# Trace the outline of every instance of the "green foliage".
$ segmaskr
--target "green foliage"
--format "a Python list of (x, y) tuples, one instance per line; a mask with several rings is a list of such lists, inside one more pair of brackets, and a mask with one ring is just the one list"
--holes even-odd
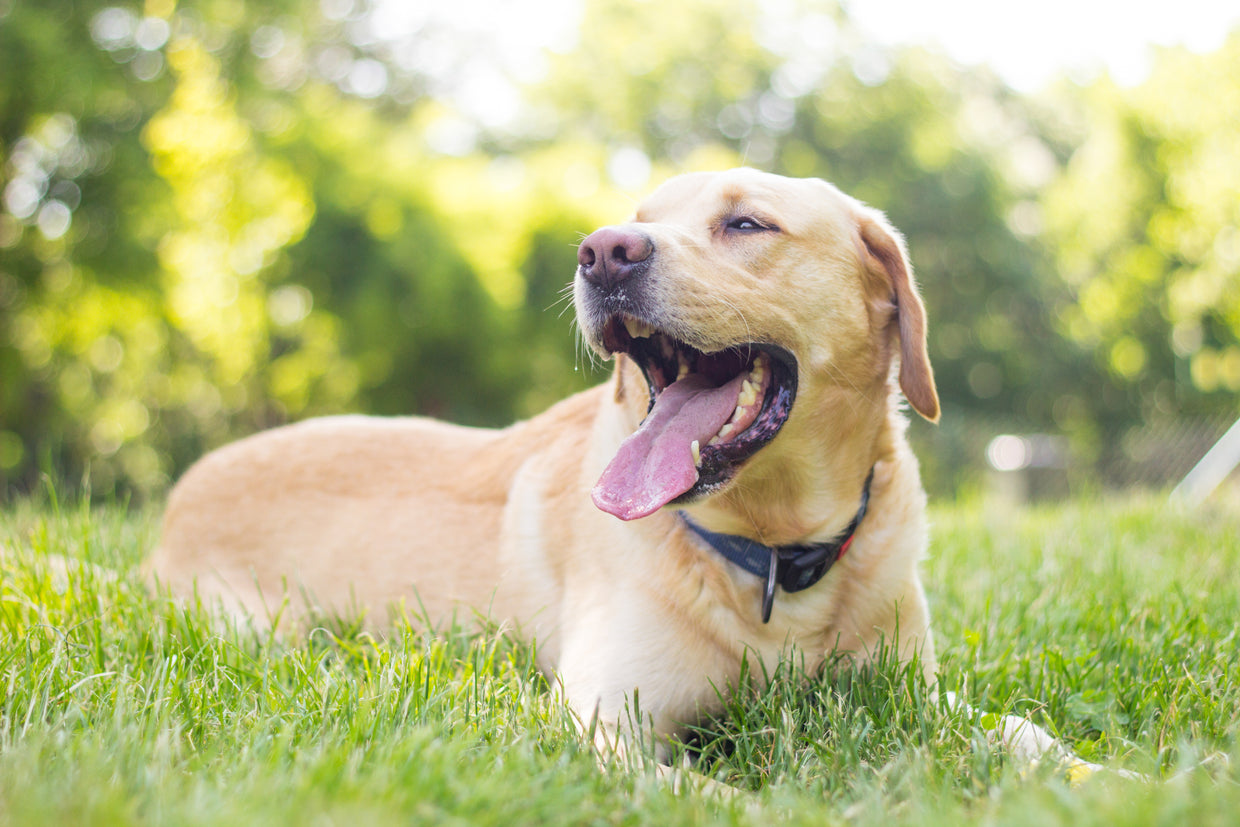
[(1044, 196), (1045, 217), (1060, 273), (1079, 298), (1061, 320), (1066, 335), (1088, 346), (1126, 392), (1113, 403), (1144, 408), (1150, 414), (1200, 410), (1233, 412), (1240, 379), (1240, 166), (1234, 148), (1240, 140), (1240, 80), (1240, 34), (1234, 34), (1218, 52), (1201, 56), (1182, 50), (1163, 50), (1148, 81), (1134, 89), (1120, 89), (1103, 80), (1082, 96), (1075, 90), (1065, 91), (1073, 117), (1060, 126), (1079, 141), (1062, 177)]
[(1174, 413), (1230, 413), (1240, 371), (1236, 274), (1235, 37), (1215, 56), (1164, 52), (1149, 83), (1135, 89), (1063, 87), (1050, 97), (1018, 98), (985, 71), (964, 71), (932, 53), (876, 47), (834, 2), (587, 2), (575, 47), (546, 57), (546, 77), (521, 82), (524, 105), (511, 121), (482, 119), (453, 94), (488, 55), (447, 55), (450, 38), (431, 21), (400, 37), (368, 28), (376, 9), (364, 2), (9, 1), (0, 14), (0, 490), (29, 488), (42, 469), (88, 480), (95, 492), (157, 493), (203, 451), (246, 433), (293, 419), (350, 409), (389, 414), (426, 414), (493, 426), (533, 413), (601, 375), (575, 339), (565, 295), (581, 234), (629, 215), (634, 198), (671, 173), (745, 163), (793, 175), (821, 175), (880, 208), (905, 232), (931, 317), (931, 352), (944, 402), (944, 427), (914, 429), (930, 486), (942, 492), (967, 483), (985, 440), (996, 429), (1064, 431), (1087, 460), (1115, 428)]
[[(479, 167), (435, 171), (444, 160), (426, 152), (420, 102), (396, 115), (320, 73), (303, 48), (344, 48), (357, 63), (369, 59), (345, 37), (347, 26), (323, 17), (312, 7), (152, 3), (143, 9), (99, 3), (51, 5), (20, 2), (9, 5), (0, 24), (0, 49), (7, 63), (3, 133), (6, 209), (0, 216), (0, 320), (0, 482), (31, 482), (41, 466), (85, 473), (94, 491), (156, 491), (202, 452), (243, 433), (291, 419), (350, 408), (386, 413), (425, 413), (496, 426), (585, 384), (576, 368), (568, 322), (534, 325), (572, 273), (574, 228), (589, 225), (568, 203), (527, 210), (536, 192), (505, 205), (523, 218), (506, 234), (489, 232), (499, 207), (481, 187)], [(459, 251), (461, 242), (480, 236), (479, 261)], [(393, 71), (393, 95), (415, 81)], [(69, 32), (72, 48), (52, 32)]]
[(684, 751), (697, 770), (746, 791), (733, 800), (673, 791), (639, 771), (601, 770), (547, 681), (534, 667), (534, 648), (496, 633), (427, 635), (405, 626), (375, 638), (348, 621), (329, 623), (303, 636), (276, 639), (224, 624), (199, 605), (176, 605), (150, 593), (137, 568), (156, 537), (155, 514), (58, 500), (55, 488), (0, 515), (0, 805), (9, 820), (26, 824), (268, 824), (355, 820), (370, 824), (771, 823), (943, 824), (1230, 824), (1240, 803), (1240, 685), (1233, 620), (1240, 609), (1240, 515), (1230, 508), (1188, 514), (1141, 500), (1090, 502), (1012, 514), (980, 503), (939, 508), (927, 575), (941, 664), (940, 682), (983, 712), (1027, 712), (1088, 759), (1153, 775), (1152, 784), (1102, 776), (1071, 789), (1055, 766), (1020, 767), (985, 738), (984, 716), (937, 701), (917, 674), (884, 657), (874, 670), (806, 675), (793, 658), (769, 675), (748, 675), (722, 713), (701, 726)]

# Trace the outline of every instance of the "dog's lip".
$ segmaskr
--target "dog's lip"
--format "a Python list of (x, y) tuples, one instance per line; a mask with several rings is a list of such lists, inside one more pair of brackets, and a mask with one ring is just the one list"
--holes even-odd
[(740, 372), (751, 369), (759, 355), (765, 355), (771, 371), (771, 378), (765, 384), (760, 410), (742, 431), (698, 447), (698, 480), (692, 488), (674, 500), (675, 504), (686, 504), (725, 487), (745, 463), (774, 439), (788, 419), (797, 393), (798, 364), (794, 355), (784, 347), (768, 342), (741, 342), (715, 349), (703, 350), (646, 320), (629, 314), (614, 314), (606, 319), (598, 332), (599, 342), (609, 354), (624, 353), (636, 363), (647, 381), (650, 396), (649, 411), (661, 391), (686, 373), (684, 351), (693, 363), (686, 367), (722, 384)]

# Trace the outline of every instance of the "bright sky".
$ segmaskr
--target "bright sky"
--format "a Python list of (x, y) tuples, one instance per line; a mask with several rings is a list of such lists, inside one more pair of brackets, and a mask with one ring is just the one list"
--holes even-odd
[[(1035, 91), (1061, 73), (1086, 82), (1105, 69), (1119, 84), (1139, 84), (1149, 72), (1153, 45), (1184, 45), (1201, 53), (1219, 48), (1230, 31), (1240, 27), (1240, 0), (1034, 0), (1027, 2), (996, 0), (844, 0), (853, 20), (878, 43), (935, 45), (962, 65), (989, 64), (1010, 85), (1023, 92)], [(448, 80), (451, 95), (480, 120), (501, 124), (515, 114), (518, 105), (512, 82), (537, 78), (545, 64), (544, 49), (566, 50), (575, 45), (582, 0), (451, 0), (441, 3), (412, 0), (384, 0), (372, 22), (377, 37), (394, 39), (417, 34), (419, 46), (401, 51), (424, 75)], [(834, 34), (787, 14), (798, 0), (759, 0), (767, 13), (761, 36), (764, 43), (786, 43), (803, 52), (828, 49)], [(354, 0), (320, 0), (328, 11), (336, 6), (351, 7)], [(646, 0), (671, 4), (676, 0)]]
[(1229, 32), (1240, 25), (1240, 3), (1235, 0), (1035, 0), (1031, 2), (1004, 2), (1000, 0), (854, 0), (848, 5), (855, 20), (884, 43), (936, 43), (957, 61), (967, 65), (985, 63), (995, 68), (1008, 83), (1023, 91), (1034, 91), (1062, 71), (1088, 79), (1104, 66), (1119, 83), (1138, 84), (1148, 72), (1152, 45), (1183, 45), (1203, 53), (1220, 48)]

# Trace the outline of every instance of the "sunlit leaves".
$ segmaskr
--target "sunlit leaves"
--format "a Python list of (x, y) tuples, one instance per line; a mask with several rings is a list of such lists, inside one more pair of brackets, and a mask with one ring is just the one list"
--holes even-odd
[(280, 250), (299, 239), (311, 222), (314, 206), (305, 184), (283, 162), (261, 156), (251, 145), (251, 128), (236, 114), (234, 98), (220, 73), (217, 61), (197, 42), (187, 38), (174, 42), (168, 56), (178, 82), (167, 107), (152, 118), (143, 135), (155, 167), (170, 186), (177, 219), (158, 244), (164, 284), (172, 318), (198, 349), (210, 356), (219, 385), (241, 384), (267, 358), (265, 288), (255, 275), (272, 264)]
[[(492, 426), (535, 412), (595, 377), (590, 356), (575, 343), (566, 288), (583, 232), (630, 216), (636, 198), (674, 172), (748, 164), (798, 176), (824, 176), (883, 210), (906, 235), (931, 318), (931, 352), (948, 416), (935, 434), (967, 441), (966, 410), (1022, 428), (1097, 435), (1103, 420), (1132, 422), (1149, 406), (1225, 409), (1240, 384), (1240, 124), (1240, 37), (1214, 56), (1165, 51), (1142, 87), (1068, 87), (1050, 102), (1015, 96), (984, 70), (963, 70), (931, 51), (876, 48), (835, 3), (691, 0), (670, 4), (587, 0), (575, 39), (570, 22), (533, 19), (518, 3), (485, 21), (462, 23), (428, 5), (338, 0), (19, 2), (0, 5), (0, 481), (33, 480), (40, 465), (90, 475), (98, 492), (119, 484), (153, 492), (205, 449), (263, 426), (341, 409), (430, 414)], [(554, 51), (525, 60), (492, 46), (502, 26), (546, 36)], [(929, 478), (981, 453), (958, 441), (922, 454)], [(497, 101), (490, 93), (517, 85), (524, 96)]]
[(1136, 89), (1119, 89), (1102, 80), (1085, 94), (1088, 126), (1064, 176), (1045, 194), (1044, 205), (1062, 276), (1079, 290), (1076, 310), (1064, 316), (1066, 333), (1080, 341), (1097, 346), (1105, 365), (1120, 378), (1150, 388), (1160, 382), (1174, 382), (1183, 403), (1216, 391), (1240, 391), (1240, 366), (1235, 355), (1240, 340), (1240, 155), (1234, 150), (1240, 143), (1240, 35), (1233, 35), (1221, 51), (1203, 56), (1177, 49), (1160, 52), (1151, 78)]

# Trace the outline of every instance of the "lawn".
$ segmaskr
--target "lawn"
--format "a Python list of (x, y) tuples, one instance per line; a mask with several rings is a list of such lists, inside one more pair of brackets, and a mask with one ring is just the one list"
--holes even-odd
[(675, 792), (640, 771), (600, 770), (533, 662), (531, 647), (494, 634), (428, 636), (404, 628), (377, 640), (342, 622), (297, 639), (275, 640), (217, 624), (201, 608), (170, 605), (147, 594), (136, 567), (155, 541), (158, 514), (59, 502), (51, 493), (8, 504), (0, 515), (0, 821), (24, 824), (594, 824), (682, 824), (723, 823), (1224, 825), (1240, 823), (1240, 507), (1224, 501), (1194, 512), (1168, 507), (1161, 498), (1098, 499), (1012, 512), (976, 503), (934, 507), (932, 553), (926, 568), (944, 684), (979, 709), (1031, 715), (1090, 760), (1151, 775), (1150, 783), (1101, 774), (1073, 787), (1058, 767), (1022, 767), (986, 741), (983, 716), (945, 707), (907, 670), (890, 663), (870, 672), (806, 676), (793, 666), (743, 685), (722, 715), (703, 724), (683, 749), (698, 771), (750, 791), (729, 800)]

